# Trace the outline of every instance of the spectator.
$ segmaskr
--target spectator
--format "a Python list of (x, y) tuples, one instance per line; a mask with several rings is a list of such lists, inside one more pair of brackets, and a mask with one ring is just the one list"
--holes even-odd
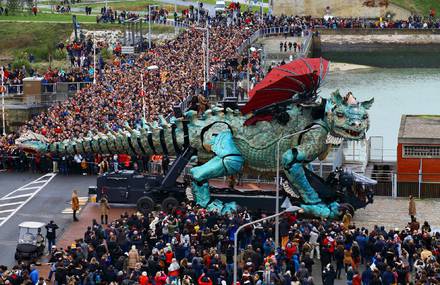
[(46, 229), (46, 238), (48, 242), (48, 250), (50, 251), (55, 244), (56, 244), (56, 230), (59, 228), (57, 224), (56, 225), (52, 219), (45, 227)]
[(71, 206), (73, 213), (73, 221), (79, 221), (76, 215), (76, 214), (80, 207), (79, 202), (78, 193), (77, 195), (77, 190), (73, 190), (71, 201)]

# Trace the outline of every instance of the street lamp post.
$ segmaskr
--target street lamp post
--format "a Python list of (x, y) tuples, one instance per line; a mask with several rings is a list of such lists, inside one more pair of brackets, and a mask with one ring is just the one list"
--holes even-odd
[(205, 68), (204, 75), (204, 90), (205, 92), (207, 87), (207, 83), (209, 80), (209, 35), (209, 25), (207, 20), (206, 25), (206, 27), (205, 28), (201, 27), (196, 27), (196, 29), (205, 30), (206, 30), (206, 41), (204, 36), (204, 41), (202, 45), (205, 47), (203, 58), (204, 56), (204, 70)]
[(238, 235), (239, 231), (246, 227), (268, 220), (279, 217), (281, 215), (288, 212), (296, 212), (300, 210), (301, 210), (301, 208), (297, 206), (292, 206), (287, 209), (283, 211), (270, 216), (253, 221), (243, 225), (237, 228), (236, 232), (234, 234), (234, 258), (233, 279), (233, 285), (236, 285), (237, 283), (238, 262), (237, 258), (238, 254), (237, 255), (238, 249)]
[(2, 100), (2, 128), (3, 130), (2, 133), (4, 137), (6, 135), (5, 113), (5, 104), (4, 100), (5, 94), (4, 77), (4, 69), (2, 66), (1, 73), (1, 82)]
[[(301, 134), (313, 129), (319, 128), (319, 126), (317, 125), (312, 126), (312, 127), (286, 135), (280, 138), (277, 142), (276, 163), (277, 161), (276, 176), (276, 205), (275, 214), (279, 214), (279, 193), (280, 167), (280, 144), (283, 140), (291, 137), (297, 135)], [(276, 216), (275, 227), (275, 245), (277, 249), (279, 245), (279, 215), (278, 215)]]
[(95, 86), (96, 82), (96, 45), (95, 32), (93, 32), (93, 83)]

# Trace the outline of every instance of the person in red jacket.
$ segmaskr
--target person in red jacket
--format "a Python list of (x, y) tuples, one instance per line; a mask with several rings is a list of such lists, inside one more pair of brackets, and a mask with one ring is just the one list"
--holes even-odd
[(142, 285), (148, 285), (148, 279), (149, 281), (147, 274), (148, 273), (144, 271), (139, 278), (139, 284)]
[(288, 260), (291, 260), (292, 256), (297, 252), (297, 248), (296, 245), (291, 242), (288, 242), (285, 249), (286, 256)]
[(166, 284), (167, 276), (164, 272), (165, 271), (159, 271), (161, 272), (157, 272), (155, 278), (154, 278), (156, 285), (164, 285)]
[(201, 285), (213, 285), (213, 283), (211, 279), (203, 273), (198, 279), (198, 284)]
[(356, 271), (355, 269), (354, 274), (352, 281), (352, 285), (361, 285), (362, 283), (362, 279), (361, 275), (357, 269)]

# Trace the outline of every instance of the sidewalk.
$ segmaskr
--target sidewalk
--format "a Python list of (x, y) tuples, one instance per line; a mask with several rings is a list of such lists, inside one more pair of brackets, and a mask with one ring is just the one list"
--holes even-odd
[[(65, 232), (61, 235), (57, 241), (57, 247), (60, 248), (60, 247), (65, 248), (72, 245), (75, 240), (82, 238), (87, 229), (87, 227), (92, 225), (93, 218), (100, 222), (100, 212), (99, 203), (87, 203), (84, 207), (78, 216), (79, 220), (78, 222), (73, 222), (68, 226)], [(111, 204), (111, 208), (109, 211), (109, 222), (115, 220), (121, 216), (124, 212), (128, 212), (129, 215), (136, 211), (135, 207), (112, 206)], [(48, 274), (50, 270), (50, 266), (47, 262), (48, 256), (43, 256), (41, 264), (38, 268), (41, 277), (47, 278)], [(47, 285), (54, 284), (51, 282), (46, 282)]]

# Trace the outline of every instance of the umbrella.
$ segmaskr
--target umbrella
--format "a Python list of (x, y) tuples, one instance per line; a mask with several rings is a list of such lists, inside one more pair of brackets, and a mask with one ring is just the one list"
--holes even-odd
[(315, 98), (317, 91), (321, 82), (325, 77), (328, 72), (329, 62), (322, 58), (298, 58), (287, 64), (273, 68), (269, 74), (250, 91), (249, 96), (249, 100), (245, 106), (240, 111), (245, 114), (263, 109), (265, 107), (292, 100), (295, 94), (300, 103), (302, 99), (311, 99)]

